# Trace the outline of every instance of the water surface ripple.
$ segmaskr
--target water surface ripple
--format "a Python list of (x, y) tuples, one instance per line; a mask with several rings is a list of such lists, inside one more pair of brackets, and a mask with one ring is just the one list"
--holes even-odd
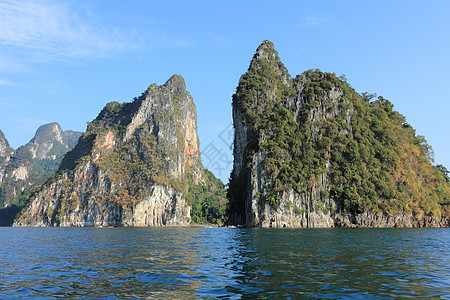
[(364, 299), (437, 298), (450, 299), (450, 229), (245, 229), (196, 227), (188, 228), (165, 227), (161, 228), (0, 228), (0, 299), (58, 299), (145, 299), (152, 298), (175, 299), (299, 299), (303, 298)]

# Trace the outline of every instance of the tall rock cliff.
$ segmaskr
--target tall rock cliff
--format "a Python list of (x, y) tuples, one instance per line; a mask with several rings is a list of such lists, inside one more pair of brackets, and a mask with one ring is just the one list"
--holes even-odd
[(141, 96), (130, 103), (109, 102), (94, 121), (90, 123), (75, 148), (64, 157), (57, 177), (49, 181), (32, 198), (29, 204), (14, 226), (142, 226), (185, 225), (190, 222), (190, 206), (185, 197), (191, 184), (200, 183), (204, 180), (199, 150), (196, 109), (191, 95), (187, 91), (182, 76), (174, 75), (162, 86), (152, 84)]
[(402, 115), (392, 109), (393, 105), (381, 96), (374, 102), (370, 94), (357, 94), (344, 79), (340, 79), (334, 74), (311, 70), (291, 78), (270, 41), (265, 41), (257, 50), (246, 73), (241, 78), (233, 99), (234, 147), (234, 163), (229, 189), (230, 204), (229, 211), (232, 223), (250, 226), (275, 227), (318, 227), (351, 226), (385, 227), (400, 226), (448, 226), (450, 214), (450, 186), (445, 174), (431, 164), (431, 149), (423, 137), (417, 135)]

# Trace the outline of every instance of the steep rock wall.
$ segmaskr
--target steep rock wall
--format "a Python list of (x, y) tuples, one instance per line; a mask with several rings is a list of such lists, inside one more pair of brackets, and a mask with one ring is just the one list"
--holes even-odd
[[(263, 165), (266, 154), (262, 151), (258, 151), (253, 155), (250, 171), (248, 197), (246, 208), (246, 225), (252, 227), (258, 226), (265, 227), (334, 227), (334, 220), (325, 208), (334, 209), (338, 206), (334, 200), (329, 197), (324, 196), (325, 192), (330, 190), (331, 186), (329, 182), (330, 162), (328, 157), (325, 164), (327, 170), (320, 174), (312, 184), (304, 191), (300, 194), (291, 189), (284, 192), (279, 195), (279, 202), (275, 208), (262, 199), (271, 191), (271, 180), (264, 175), (264, 169)], [(316, 142), (320, 135), (319, 120), (327, 118), (331, 118), (341, 113), (339, 102), (342, 92), (334, 88), (329, 93), (327, 96), (319, 100), (318, 108), (311, 111), (310, 115), (312, 140)], [(286, 99), (286, 106), (294, 111), (294, 117), (298, 118), (299, 113), (305, 102), (300, 91), (296, 97), (291, 97)], [(351, 131), (350, 118), (350, 113), (346, 113), (347, 116), (346, 121)], [(245, 145), (245, 141), (239, 140), (239, 136), (237, 136), (237, 145)], [(236, 124), (237, 129), (243, 125)], [(241, 146), (242, 150), (247, 146)], [(241, 121), (237, 118), (236, 123)], [(238, 167), (243, 165), (242, 161)]]
[[(149, 187), (150, 192), (143, 200), (132, 206), (127, 208), (99, 197), (94, 197), (87, 191), (92, 191), (92, 187), (96, 187), (99, 194), (111, 192), (111, 187), (106, 184), (107, 180), (104, 173), (91, 167), (87, 163), (83, 177), (88, 176), (93, 180), (90, 186), (76, 184), (83, 180), (79, 177), (73, 188), (78, 186), (78, 190), (72, 190), (68, 198), (64, 196), (67, 191), (67, 181), (71, 180), (67, 177), (51, 184), (37, 195), (15, 223), (14, 226), (24, 226), (45, 227), (50, 226), (73, 227), (99, 227), (122, 226), (142, 226), (187, 225), (190, 221), (190, 207), (180, 193), (170, 187), (154, 184)], [(78, 194), (84, 195), (82, 199), (78, 198)]]
[[(233, 97), (234, 161), (229, 190), (231, 223), (253, 227), (332, 227), (336, 226), (385, 227), (404, 227), (449, 226), (450, 214), (449, 207), (450, 187), (426, 158), (428, 145), (417, 138), (403, 116), (392, 110), (392, 104), (383, 98), (370, 104), (367, 95), (360, 96), (342, 79), (337, 78), (335, 74), (323, 73), (318, 70), (310, 70), (291, 78), (270, 41), (265, 41), (257, 50), (246, 73), (242, 75), (236, 93)], [(414, 194), (420, 184), (424, 192), (419, 196)]]

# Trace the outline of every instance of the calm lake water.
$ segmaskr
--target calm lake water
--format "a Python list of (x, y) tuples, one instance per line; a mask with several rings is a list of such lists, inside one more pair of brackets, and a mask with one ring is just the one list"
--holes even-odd
[(269, 229), (189, 228), (164, 227), (160, 228), (0, 228), (0, 299), (30, 298), (47, 299), (59, 298), (110, 299), (148, 298), (179, 299), (300, 299), (304, 298), (363, 299), (415, 298), (422, 297), (450, 299), (450, 229)]

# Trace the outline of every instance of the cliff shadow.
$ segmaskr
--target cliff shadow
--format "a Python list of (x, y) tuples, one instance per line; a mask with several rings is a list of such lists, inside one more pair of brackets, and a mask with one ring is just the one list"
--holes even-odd
[(12, 205), (5, 208), (1, 209), (0, 210), (0, 226), (4, 227), (7, 226), (12, 226), (13, 222), (16, 217), (20, 212), (22, 208), (16, 205)]

